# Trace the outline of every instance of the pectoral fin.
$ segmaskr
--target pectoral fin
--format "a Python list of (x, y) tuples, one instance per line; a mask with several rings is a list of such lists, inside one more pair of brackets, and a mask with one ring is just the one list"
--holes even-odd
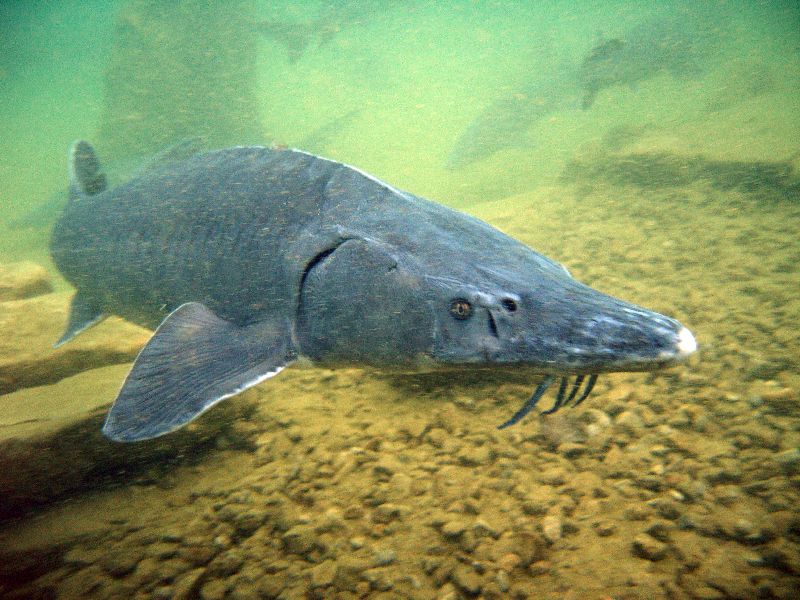
[(219, 318), (202, 304), (192, 302), (180, 306), (165, 319), (139, 355), (106, 419), (103, 431), (111, 440), (127, 442), (150, 439), (180, 428), (219, 402), (277, 374), (297, 358), (291, 339), (290, 324), (285, 320), (263, 321), (241, 327)]
[(57, 348), (69, 341), (82, 332), (103, 320), (106, 316), (91, 300), (78, 291), (73, 298), (71, 304), (68, 324), (66, 329), (62, 336), (52, 347)]

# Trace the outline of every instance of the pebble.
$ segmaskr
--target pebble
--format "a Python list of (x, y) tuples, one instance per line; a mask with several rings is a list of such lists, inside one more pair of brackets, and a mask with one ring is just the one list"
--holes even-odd
[(615, 420), (616, 425), (620, 427), (628, 433), (633, 434), (644, 428), (644, 421), (635, 413), (631, 411), (624, 411), (618, 415)]
[(360, 506), (355, 505), (351, 505), (344, 509), (342, 515), (344, 519), (349, 520), (354, 520), (362, 518), (364, 513), (364, 509)]
[(205, 582), (200, 589), (200, 593), (199, 595), (202, 600), (223, 600), (227, 592), (227, 584), (225, 580), (213, 579), (212, 580)]
[(651, 491), (657, 492), (661, 490), (663, 486), (663, 477), (655, 475), (638, 475), (635, 480), (637, 486)]
[(172, 600), (174, 597), (173, 590), (168, 586), (159, 586), (152, 591), (152, 598), (155, 600)]
[(440, 558), (430, 557), (431, 556), (423, 558), (422, 563), (421, 562), (424, 573), (429, 576), (431, 575), (438, 569), (442, 562)]
[(209, 563), (217, 553), (216, 548), (209, 544), (205, 544), (198, 542), (189, 544), (180, 548), (177, 555), (182, 559), (185, 560), (195, 567), (203, 566)]
[(512, 553), (518, 555), (521, 561), (520, 566), (526, 566), (541, 558), (542, 548), (544, 544), (540, 536), (532, 532), (526, 531), (513, 531), (503, 535), (495, 543), (496, 550), (500, 555), (508, 553)]
[(480, 518), (473, 523), (472, 527), (472, 531), (477, 538), (488, 536), (494, 539), (496, 539), (500, 536), (500, 532), (485, 521)]
[(205, 570), (201, 568), (197, 568), (182, 575), (177, 579), (173, 587), (171, 599), (176, 600), (188, 600), (197, 596), (198, 590), (204, 574)]
[(328, 559), (310, 569), (311, 575), (311, 583), (312, 587), (327, 587), (333, 584), (337, 573), (337, 565), (334, 560)]
[(106, 550), (102, 547), (90, 548), (86, 548), (82, 546), (76, 546), (65, 552), (63, 559), (64, 563), (73, 566), (82, 567), (94, 564), (105, 554)]
[(152, 557), (144, 557), (138, 564), (133, 574), (131, 575), (130, 580), (134, 581), (137, 586), (148, 586), (156, 581), (159, 577), (159, 560)]
[(784, 359), (779, 358), (761, 360), (747, 369), (743, 374), (744, 380), (773, 380), (781, 371), (791, 370), (793, 365)]
[(372, 520), (374, 523), (387, 524), (400, 517), (405, 508), (406, 512), (409, 509), (390, 503), (385, 503), (376, 507), (373, 511), (372, 516)]
[(399, 431), (400, 431), (406, 434), (413, 440), (419, 440), (427, 430), (429, 426), (428, 422), (426, 420), (419, 418), (407, 417), (399, 427)]
[(160, 559), (168, 559), (178, 555), (179, 548), (175, 544), (171, 543), (156, 542), (156, 543), (149, 545), (146, 549), (147, 555)]
[(596, 534), (600, 537), (607, 537), (613, 535), (617, 530), (616, 524), (611, 521), (600, 521), (593, 524), (593, 528)]
[(342, 559), (337, 561), (337, 569), (333, 584), (339, 591), (345, 591), (356, 592), (361, 581), (361, 575), (368, 566), (361, 561), (353, 558), (351, 559)]
[(672, 428), (682, 429), (691, 427), (692, 423), (692, 418), (690, 413), (686, 406), (682, 406), (668, 419), (668, 423)]
[(411, 495), (417, 496), (421, 496), (429, 493), (432, 486), (432, 484), (430, 480), (426, 478), (422, 479), (412, 479), (409, 487), (409, 491)]
[(669, 549), (668, 545), (655, 539), (649, 535), (645, 534), (639, 534), (634, 539), (632, 545), (632, 554), (637, 557), (646, 559), (652, 561), (659, 561), (666, 557)]
[(314, 548), (317, 537), (312, 527), (308, 525), (298, 525), (290, 529), (283, 534), (282, 539), (286, 550), (291, 553), (300, 555), (304, 555)]
[(459, 600), (460, 596), (458, 591), (453, 584), (445, 583), (438, 591), (436, 596), (436, 600)]
[(732, 531), (733, 538), (744, 544), (760, 544), (767, 541), (775, 535), (770, 530), (758, 526), (748, 519), (740, 518), (733, 524)]
[[(407, 473), (399, 472), (393, 475), (390, 480), (392, 495), (393, 498), (406, 498), (412, 494), (412, 489), (414, 489), (414, 480)], [(424, 493), (425, 488), (423, 488)]]
[(693, 590), (692, 597), (698, 600), (722, 600), (728, 596), (724, 591), (708, 586), (703, 585), (698, 587)]
[(377, 550), (374, 554), (372, 560), (372, 565), (376, 567), (380, 567), (389, 565), (393, 563), (396, 559), (396, 552), (392, 549), (389, 548), (385, 549)]
[(718, 462), (722, 466), (706, 469), (704, 475), (706, 480), (712, 485), (719, 485), (725, 483), (739, 483), (742, 479), (742, 470), (739, 465), (731, 460), (719, 460)]
[(486, 445), (475, 447), (468, 447), (463, 449), (458, 453), (457, 458), (460, 465), (470, 467), (482, 466), (490, 463), (494, 457), (490, 447)]
[(603, 482), (599, 475), (590, 471), (580, 471), (570, 478), (570, 486), (574, 488), (576, 492), (582, 495), (589, 495), (597, 497), (606, 497), (607, 493), (602, 490), (603, 486)]
[(657, 540), (665, 543), (669, 541), (670, 531), (670, 522), (658, 520), (648, 526), (645, 532), (652, 537)]
[(452, 520), (442, 524), (441, 532), (446, 538), (455, 539), (462, 535), (469, 525), (465, 522), (460, 520)]
[(530, 564), (528, 568), (529, 573), (534, 577), (544, 575), (548, 573), (553, 569), (553, 565), (550, 561), (544, 560), (540, 560)]
[(761, 398), (764, 402), (766, 411), (773, 415), (784, 416), (797, 416), (800, 404), (797, 393), (794, 389), (788, 388), (779, 388), (772, 390), (766, 390), (761, 393)]
[(459, 546), (464, 552), (469, 553), (474, 551), (478, 544), (478, 538), (473, 531), (468, 529), (462, 533), (462, 535), (458, 538), (459, 542)]
[(51, 277), (45, 268), (33, 262), (25, 261), (24, 262), (0, 264), (0, 302), (23, 299), (45, 294), (52, 292)]
[(566, 480), (564, 469), (561, 467), (552, 467), (544, 470), (538, 474), (538, 480), (545, 485), (554, 486), (559, 486), (564, 484)]
[(350, 538), (349, 542), (352, 549), (357, 550), (363, 547), (366, 541), (364, 537), (356, 536), (357, 537)]
[(511, 552), (501, 555), (497, 561), (497, 567), (503, 571), (507, 573), (512, 571), (519, 566), (522, 560), (518, 554)]
[(552, 544), (562, 538), (562, 523), (560, 518), (554, 515), (547, 515), (542, 520), (542, 529), (545, 539)]
[(643, 521), (647, 520), (650, 515), (650, 511), (646, 508), (642, 506), (634, 505), (629, 505), (623, 512), (623, 519), (630, 521)]
[(496, 572), (495, 578), (495, 582), (500, 592), (504, 593), (508, 592), (510, 586), (510, 582), (508, 573), (505, 570), (501, 569)]
[(402, 469), (402, 464), (395, 458), (391, 456), (383, 456), (373, 465), (373, 474), (380, 476), (385, 476), (389, 477)]
[(579, 457), (586, 453), (587, 449), (588, 449), (586, 445), (572, 442), (564, 443), (559, 445), (558, 449), (561, 454), (570, 459), (578, 458)]
[(230, 547), (234, 544), (230, 536), (226, 534), (221, 534), (214, 537), (213, 542), (214, 547), (219, 550), (225, 549)]
[(481, 577), (471, 568), (463, 564), (457, 566), (451, 575), (452, 581), (457, 587), (468, 594), (476, 595), (481, 591), (482, 585)]
[[(665, 498), (660, 498), (651, 502), (650, 504), (656, 510), (657, 514), (663, 518), (670, 520), (677, 520), (681, 515), (681, 510), (678, 504)], [(683, 494), (677, 491), (677, 498), (684, 498)], [(671, 496), (676, 497), (676, 494), (670, 493)]]
[(218, 556), (207, 566), (207, 574), (221, 577), (228, 577), (239, 571), (246, 559), (239, 550), (233, 549), (224, 552)]
[(100, 558), (99, 563), (103, 570), (113, 577), (120, 578), (132, 573), (141, 559), (143, 555), (132, 550), (121, 550), (112, 552), (105, 554)]
[(726, 431), (726, 437), (746, 438), (746, 443), (741, 445), (735, 444), (741, 448), (745, 448), (754, 446), (776, 450), (780, 447), (781, 436), (779, 432), (769, 427), (750, 422), (744, 426), (731, 428)]
[(435, 428), (428, 431), (425, 437), (429, 444), (436, 448), (442, 448), (447, 440), (449, 435), (443, 429)]
[(362, 576), (368, 583), (371, 590), (383, 592), (391, 590), (394, 586), (394, 582), (389, 577), (389, 573), (383, 569), (374, 568), (365, 570), (362, 574)]
[(789, 475), (796, 475), (800, 473), (800, 448), (793, 448), (776, 454), (775, 458), (783, 471)]

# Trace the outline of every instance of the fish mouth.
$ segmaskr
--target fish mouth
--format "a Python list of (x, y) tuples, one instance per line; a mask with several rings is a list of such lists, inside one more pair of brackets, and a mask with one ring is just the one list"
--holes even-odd
[[(597, 363), (594, 368), (576, 369), (575, 374), (595, 374), (607, 372), (639, 372), (652, 371), (678, 364), (683, 362), (697, 350), (697, 342), (690, 330), (680, 324), (677, 332), (671, 336), (670, 344), (654, 353), (646, 352), (641, 354), (634, 352), (617, 356), (604, 357), (602, 354), (596, 358)], [(556, 369), (550, 372), (557, 375), (562, 371)]]
[(589, 397), (594, 388), (600, 373), (617, 370), (628, 371), (644, 371), (657, 369), (684, 361), (697, 350), (697, 343), (693, 334), (685, 327), (681, 326), (676, 335), (672, 349), (660, 351), (655, 358), (633, 360), (629, 358), (617, 365), (606, 364), (601, 370), (595, 371), (571, 373), (562, 369), (548, 372), (530, 397), (512, 417), (500, 425), (497, 429), (504, 429), (517, 423), (533, 410), (558, 377), (560, 377), (560, 382), (554, 403), (550, 408), (542, 411), (542, 415), (552, 414), (564, 407), (576, 407)]
[(534, 373), (557, 376), (592, 375), (614, 372), (642, 372), (653, 371), (682, 363), (698, 350), (697, 341), (689, 329), (680, 325), (676, 333), (664, 337), (670, 341), (658, 346), (650, 346), (639, 348), (616, 348), (612, 345), (593, 348), (577, 345), (558, 346), (559, 352), (544, 359), (527, 359), (525, 350), (518, 353), (510, 353), (505, 349), (489, 342), (483, 346), (472, 368), (521, 369)]
[(615, 372), (644, 372), (657, 370), (683, 362), (696, 352), (698, 347), (696, 339), (688, 328), (671, 319), (657, 315), (660, 322), (657, 328), (645, 327), (630, 336), (629, 331), (620, 336), (599, 334), (592, 338), (584, 330), (579, 339), (563, 338), (550, 332), (544, 336), (514, 336), (504, 341), (492, 336), (485, 336), (478, 340), (472, 354), (466, 355), (444, 353), (437, 356), (440, 368), (453, 369), (482, 369), (523, 372), (531, 374), (560, 376), (587, 375)]
[(590, 357), (586, 357), (585, 365), (562, 368), (546, 369), (552, 375), (561, 375), (568, 373), (579, 375), (587, 375), (603, 373), (655, 371), (682, 363), (697, 351), (697, 341), (692, 333), (685, 327), (681, 326), (669, 346), (654, 353), (647, 352), (639, 353), (634, 352), (616, 354), (612, 352), (602, 352)]
[(681, 362), (697, 351), (697, 343), (693, 334), (675, 319), (598, 293), (591, 293), (581, 298), (583, 302), (574, 316), (557, 314), (549, 321), (538, 328), (534, 325), (530, 327), (531, 337), (527, 339), (523, 332), (521, 350), (544, 359), (544, 370), (552, 374), (587, 374), (624, 371), (652, 371)]

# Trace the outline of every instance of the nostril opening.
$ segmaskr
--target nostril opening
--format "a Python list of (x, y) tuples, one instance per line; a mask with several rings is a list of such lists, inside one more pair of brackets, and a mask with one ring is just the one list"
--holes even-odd
[(495, 320), (491, 312), (488, 312), (488, 325), (490, 333), (493, 337), (499, 338), (499, 336)]
[(504, 298), (501, 302), (502, 306), (509, 312), (515, 312), (517, 309), (517, 305), (516, 301), (510, 298)]

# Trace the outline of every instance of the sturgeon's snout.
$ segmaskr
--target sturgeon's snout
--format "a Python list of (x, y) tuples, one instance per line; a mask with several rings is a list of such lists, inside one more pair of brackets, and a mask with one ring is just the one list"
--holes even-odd
[(654, 370), (683, 360), (697, 350), (697, 343), (691, 332), (674, 319), (601, 293), (570, 279), (548, 289), (541, 288), (524, 299), (524, 306), (528, 309), (523, 327), (522, 344), (518, 353), (552, 374), (568, 373), (585, 374), (619, 371), (643, 371)]
[(676, 349), (677, 358), (680, 359), (686, 358), (697, 350), (697, 344), (694, 336), (686, 327), (682, 327), (678, 333), (677, 340), (675, 345)]
[(498, 428), (503, 429), (518, 422), (533, 410), (550, 387), (558, 380), (559, 384), (552, 407), (542, 411), (543, 415), (551, 414), (566, 406), (577, 407), (592, 393), (599, 374), (616, 371), (651, 371), (679, 362), (697, 350), (697, 343), (691, 332), (676, 320), (603, 294), (571, 280), (561, 287), (559, 296), (543, 293), (523, 299), (528, 312), (524, 321), (525, 333), (516, 340), (524, 340), (517, 347), (517, 355), (544, 371), (545, 375), (531, 396), (516, 413)]
[(592, 371), (639, 370), (650, 370), (683, 360), (696, 351), (697, 343), (692, 333), (684, 326), (673, 319), (651, 311), (616, 301), (599, 315), (573, 322), (573, 330), (568, 337), (572, 343), (564, 349), (577, 367), (583, 366)]

